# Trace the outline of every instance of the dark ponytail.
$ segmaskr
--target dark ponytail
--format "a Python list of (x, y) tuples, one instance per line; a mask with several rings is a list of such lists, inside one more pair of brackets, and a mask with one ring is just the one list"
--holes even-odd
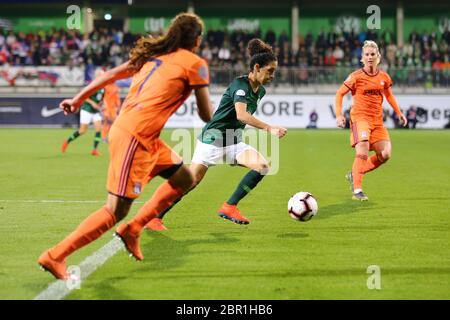
[(261, 68), (272, 62), (278, 60), (274, 53), (272, 47), (258, 38), (253, 38), (255, 39), (250, 40), (247, 47), (248, 53), (250, 57), (250, 70), (253, 70), (255, 64), (259, 64)]
[(181, 13), (174, 18), (166, 34), (157, 38), (149, 37), (141, 37), (137, 42), (134, 48), (130, 52), (130, 69), (137, 72), (142, 66), (146, 62), (150, 59), (156, 56), (173, 52), (180, 48), (183, 48), (189, 50), (194, 48), (198, 36), (202, 35), (204, 25), (199, 16), (189, 13)]

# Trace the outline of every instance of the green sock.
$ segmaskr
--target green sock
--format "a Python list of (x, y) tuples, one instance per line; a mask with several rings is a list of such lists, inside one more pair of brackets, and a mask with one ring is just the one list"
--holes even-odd
[(96, 132), (95, 135), (93, 147), (95, 149), (97, 149), (97, 147), (101, 140), (101, 132)]
[(80, 135), (79, 131), (75, 131), (75, 132), (71, 134), (73, 135), (70, 135), (67, 141), (70, 143), (71, 142), (76, 139), (76, 138), (80, 136)]
[(261, 175), (258, 171), (252, 170), (246, 174), (240, 182), (238, 186), (232, 195), (227, 202), (228, 204), (233, 205), (237, 205), (239, 201), (243, 198), (261, 181), (264, 176), (265, 175)]

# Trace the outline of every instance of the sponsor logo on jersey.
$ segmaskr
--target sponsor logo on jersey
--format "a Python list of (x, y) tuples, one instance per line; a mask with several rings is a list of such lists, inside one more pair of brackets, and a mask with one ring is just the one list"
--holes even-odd
[(364, 95), (382, 95), (382, 90), (378, 89), (366, 89), (368, 90), (364, 90)]
[(236, 91), (236, 95), (241, 96), (245, 96), (246, 94), (244, 90), (240, 89)]
[(361, 134), (361, 138), (367, 138), (368, 134), (367, 135), (367, 131), (362, 131)]
[(381, 79), (380, 83), (383, 87), (385, 84), (386, 83), (382, 80)]

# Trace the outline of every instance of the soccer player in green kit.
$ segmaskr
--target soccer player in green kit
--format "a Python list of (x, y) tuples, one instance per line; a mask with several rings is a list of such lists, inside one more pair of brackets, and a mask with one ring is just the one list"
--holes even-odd
[[(206, 124), (198, 138), (190, 169), (194, 176), (195, 180), (193, 188), (198, 185), (205, 175), (209, 167), (217, 164), (225, 158), (232, 163), (249, 168), (249, 172), (244, 176), (231, 196), (218, 211), (219, 216), (239, 224), (247, 224), (251, 221), (241, 215), (237, 205), (263, 178), (269, 171), (267, 160), (254, 148), (242, 142), (242, 131), (247, 124), (266, 131), (280, 138), (288, 132), (286, 128), (270, 125), (259, 120), (253, 116), (259, 102), (265, 94), (264, 85), (272, 81), (277, 67), (277, 59), (271, 47), (259, 39), (252, 39), (248, 44), (248, 50), (250, 57), (250, 70), (248, 75), (238, 77), (231, 83), (222, 97), (219, 105), (210, 122)], [(162, 219), (169, 209), (161, 213), (147, 224), (147, 228), (153, 230), (165, 230)]]
[[(105, 93), (105, 89), (101, 89), (88, 98), (82, 105), (80, 108), (80, 125), (79, 129), (70, 135), (69, 138), (64, 141), (61, 147), (61, 151), (65, 153), (69, 144), (81, 135), (87, 132), (89, 124), (92, 122), (94, 126), (95, 132), (93, 147), (91, 154), (95, 156), (99, 156), (100, 154), (97, 149), (98, 145), (101, 140), (102, 120), (101, 109), (100, 104), (104, 97)], [(99, 69), (96, 73), (96, 78), (104, 72)]]

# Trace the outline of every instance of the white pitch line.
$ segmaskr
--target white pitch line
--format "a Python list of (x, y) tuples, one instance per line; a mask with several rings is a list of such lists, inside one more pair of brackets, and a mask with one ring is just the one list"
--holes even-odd
[[(101, 248), (85, 259), (81, 263), (78, 267), (80, 268), (81, 281), (85, 280), (87, 277), (114, 255), (123, 247), (122, 241), (116, 238), (114, 238)], [(61, 280), (58, 280), (49, 285), (49, 287), (37, 295), (33, 300), (60, 300), (67, 296), (76, 286), (68, 285), (72, 280), (65, 281)], [(22, 200), (0, 199), (0, 203), (105, 203), (105, 201), (97, 200), (62, 200), (58, 199), (36, 200)], [(142, 203), (145, 201), (135, 201), (135, 203)]]
[[(81, 262), (79, 266), (81, 279), (83, 281), (98, 268), (103, 265), (106, 261), (115, 255), (118, 251), (124, 247), (122, 241), (119, 239), (114, 237), (112, 240)], [(35, 297), (34, 300), (60, 300), (65, 298), (76, 286), (72, 285), (73, 280), (62, 281), (62, 280), (58, 280), (50, 284), (48, 288), (44, 290)]]
[(95, 200), (60, 200), (56, 199), (50, 200), (16, 200), (4, 199), (0, 199), (0, 202), (13, 203), (105, 203), (105, 201)]
[[(101, 203), (103, 204), (107, 201), (103, 200), (61, 200), (57, 199), (41, 200), (20, 200), (4, 199), (0, 199), (0, 203), (4, 202), (5, 203)], [(134, 203), (143, 203), (143, 201), (134, 201)]]

